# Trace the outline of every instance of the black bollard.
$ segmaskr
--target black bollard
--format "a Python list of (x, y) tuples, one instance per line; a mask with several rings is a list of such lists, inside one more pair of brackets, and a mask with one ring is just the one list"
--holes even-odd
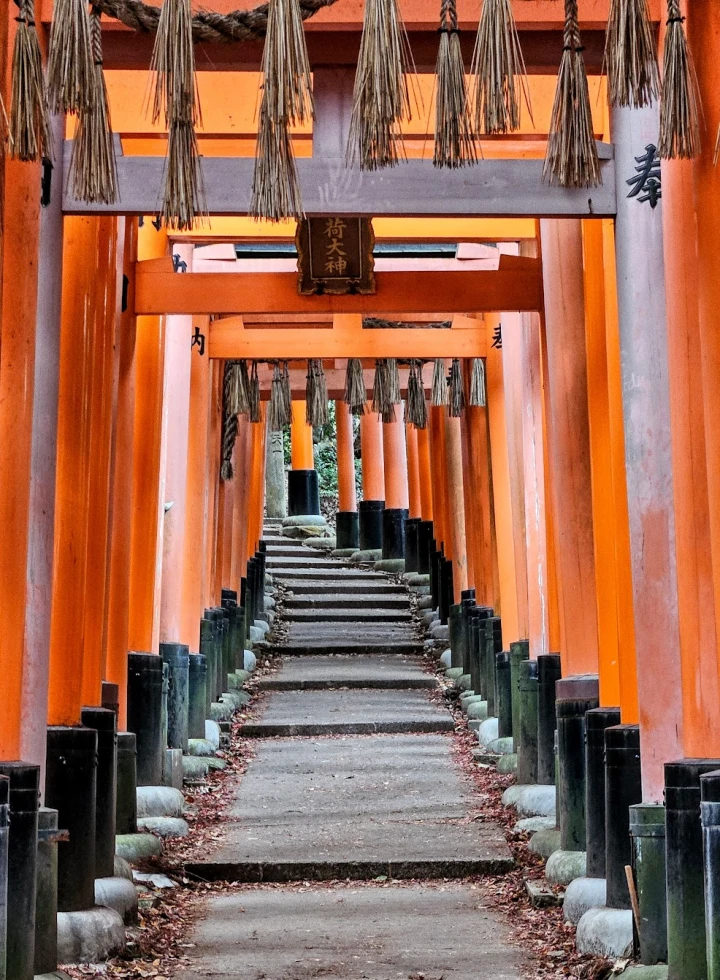
[(495, 665), (495, 654), (502, 651), (502, 633), (500, 617), (492, 615), (493, 610), (489, 610), (490, 614), (485, 625), (485, 644), (484, 655), (481, 659), (483, 673), (481, 679), (488, 708), (488, 717), (496, 717)]
[(359, 502), (358, 508), (359, 520), (359, 547), (361, 551), (376, 550), (381, 550), (383, 546), (383, 514), (385, 507), (385, 500), (364, 500)]
[(206, 704), (207, 674), (206, 660), (204, 656), (192, 653), (189, 657), (189, 696), (188, 719), (188, 738), (205, 739)]
[(58, 855), (58, 910), (63, 912), (94, 908), (96, 813), (96, 790), (98, 734), (96, 730), (83, 727), (57, 727), (48, 727), (45, 803), (57, 810), (59, 827), (69, 832), (69, 840), (63, 843)]
[(137, 766), (136, 735), (131, 732), (119, 732), (117, 738), (117, 772), (116, 795), (116, 833), (120, 835), (137, 833)]
[(606, 830), (605, 797), (606, 776), (605, 761), (605, 729), (619, 725), (621, 721), (620, 708), (603, 708), (587, 710), (585, 720), (585, 792), (587, 876), (594, 878), (605, 878), (606, 870)]
[(357, 511), (350, 511), (336, 513), (336, 548), (345, 550), (350, 549), (359, 550), (359, 515)]
[(189, 651), (187, 646), (179, 643), (160, 643), (160, 655), (168, 667), (168, 694), (167, 709), (168, 725), (167, 748), (177, 748), (187, 751), (188, 744), (189, 678)]
[(452, 560), (443, 557), (439, 566), (440, 576), (440, 598), (439, 615), (440, 623), (445, 625), (448, 621), (450, 606), (453, 601), (454, 592), (453, 573), (453, 565)]
[(460, 623), (459, 623), (461, 634), (459, 638), (463, 670), (464, 674), (471, 674), (470, 654), (469, 645), (469, 611), (476, 606), (475, 597), (475, 588), (461, 591), (460, 604)]
[(214, 608), (204, 609), (204, 618), (209, 620), (213, 623), (212, 637), (214, 648), (212, 659), (214, 664), (214, 681), (212, 687), (212, 701), (217, 701), (225, 689), (223, 685), (223, 671), (224, 667), (223, 656), (224, 616), (221, 609)]
[(458, 604), (451, 605), (448, 619), (449, 633), (449, 643), (451, 654), (451, 667), (456, 668), (463, 668), (465, 661), (461, 634), (462, 630), (461, 617), (461, 606)]
[(256, 618), (256, 597), (257, 593), (256, 586), (256, 576), (258, 571), (254, 557), (250, 557), (247, 562), (247, 584), (246, 601), (247, 637), (249, 639), (250, 631), (250, 627), (253, 626)]
[(405, 559), (405, 523), (408, 517), (408, 509), (384, 509), (382, 519), (382, 559)]
[(419, 574), (430, 574), (430, 545), (433, 539), (433, 521), (420, 521), (418, 528), (418, 566), (417, 570)]
[(631, 840), (629, 832), (629, 815), (630, 807), (642, 801), (642, 787), (640, 763), (640, 730), (638, 725), (621, 725), (605, 729), (605, 757), (606, 871), (607, 893), (606, 903), (609, 908), (631, 908), (625, 867), (631, 865), (632, 853)]
[(318, 475), (316, 469), (290, 469), (288, 473), (288, 515), (292, 517), (297, 516), (320, 515), (320, 507)]
[[(232, 630), (233, 626), (232, 622), (235, 606), (233, 610), (222, 608), (224, 628), (222, 648), (223, 656), (223, 678), (224, 682), (223, 692), (228, 690), (229, 686), (228, 676), (235, 672), (234, 653), (232, 643)], [(256, 582), (259, 582), (259, 575), (256, 575)]]
[(469, 670), (465, 672), (470, 674), (471, 682), (471, 688), (476, 695), (482, 695), (482, 689), (479, 648), (481, 631), (484, 636), (484, 620), (487, 616), (483, 616), (481, 607), (471, 606), (467, 611), (468, 625), (468, 664)]
[(707, 968), (707, 980), (720, 980), (720, 770), (701, 776), (701, 816), (703, 839)]
[(434, 538), (430, 543), (430, 591), (433, 609), (438, 611), (440, 603), (440, 562), (442, 555), (441, 551), (437, 548)]
[(104, 708), (86, 707), (81, 710), (81, 721), (86, 727), (97, 731), (96, 811), (95, 834), (95, 878), (110, 877), (114, 875), (117, 791), (116, 775), (117, 771), (117, 718), (114, 712)]
[(7, 956), (7, 896), (8, 874), (9, 824), (9, 778), (5, 775), (0, 775), (0, 979), (5, 980), (5, 967)]
[(557, 810), (559, 827), (561, 832), (561, 848), (565, 850), (584, 851), (586, 843), (585, 800), (585, 713), (598, 706), (599, 688), (598, 678), (594, 674), (562, 679), (556, 682), (558, 749)]
[(418, 534), (420, 518), (408, 518), (405, 522), (405, 572), (410, 573), (417, 573), (418, 569)]
[(529, 642), (525, 640), (510, 642), (511, 695), (512, 699), (512, 732), (515, 742), (516, 750), (520, 733), (520, 690), (519, 685), (520, 675), (519, 666), (522, 661), (529, 659)]
[(137, 736), (137, 781), (139, 786), (162, 785), (164, 751), (165, 747), (162, 736), (162, 707), (163, 663), (160, 657), (152, 654), (131, 652), (128, 656), (128, 692), (127, 697), (128, 729)]
[(204, 718), (209, 719), (211, 715), (211, 705), (220, 692), (216, 692), (217, 678), (215, 627), (214, 622), (204, 616), (200, 624), (200, 652), (206, 659), (206, 682), (205, 689), (206, 697)]
[(641, 963), (650, 965), (667, 962), (667, 922), (665, 836), (665, 807), (659, 804), (638, 804), (630, 807), (630, 830), (632, 846), (632, 865), (639, 910), (639, 921), (635, 925)]
[(17, 762), (2, 762), (0, 766), (0, 774), (9, 777), (9, 833), (8, 837), (6, 975), (8, 980), (32, 980), (34, 973), (35, 916), (39, 788), (40, 766)]
[(538, 768), (538, 667), (537, 660), (526, 660), (519, 663), (520, 719), (520, 731), (516, 746), (517, 754), (517, 783), (521, 785), (530, 785), (537, 784)]
[(58, 830), (58, 814), (56, 809), (41, 807), (38, 812), (38, 830), (36, 884), (34, 974), (38, 975), (54, 973), (57, 969), (57, 889), (58, 843), (65, 835)]
[(496, 709), (498, 721), (498, 737), (503, 738), (512, 736), (512, 698), (510, 664), (510, 655), (507, 651), (495, 654), (496, 700)]
[(703, 853), (703, 835), (700, 814), (701, 797), (700, 776), (720, 768), (720, 759), (683, 759), (665, 764), (666, 848), (666, 862), (668, 945), (668, 980), (707, 980), (707, 961)]
[(555, 688), (556, 683), (561, 677), (561, 659), (559, 654), (549, 653), (537, 656), (538, 674), (537, 765), (537, 782), (542, 785), (551, 785), (556, 783), (555, 760), (555, 733), (557, 725)]
[(220, 694), (228, 690), (228, 680), (227, 661), (229, 658), (229, 622), (225, 617), (221, 610), (218, 610), (221, 614), (216, 621), (217, 639), (217, 655), (219, 667), (219, 674), (218, 683)]
[(102, 684), (101, 707), (114, 711), (115, 714), (118, 715), (120, 706), (119, 700), (120, 696), (119, 690), (119, 685), (111, 682), (103, 681)]

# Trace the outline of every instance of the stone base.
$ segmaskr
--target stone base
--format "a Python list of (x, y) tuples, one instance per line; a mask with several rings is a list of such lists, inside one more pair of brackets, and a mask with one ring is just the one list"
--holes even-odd
[(89, 964), (100, 963), (122, 952), (125, 947), (125, 929), (121, 916), (113, 909), (98, 907), (82, 911), (58, 913), (58, 961), (63, 964)]
[(548, 817), (535, 816), (521, 819), (515, 823), (514, 830), (522, 832), (536, 833), (543, 830), (549, 830), (556, 829), (554, 818)]
[(430, 586), (430, 578), (429, 574), (423, 574), (415, 572), (405, 572), (403, 577), (409, 586)]
[[(231, 721), (234, 711), (233, 705), (229, 703), (213, 702), (211, 705), (211, 720), (218, 722)], [(185, 763), (185, 760), (183, 760), (183, 767)]]
[[(487, 701), (478, 696), (474, 696), (466, 701), (464, 707), (467, 718), (477, 720), (484, 722), (488, 720), (488, 706)], [(497, 737), (494, 741), (498, 741)]]
[(432, 595), (423, 595), (418, 598), (417, 606), (418, 604), (418, 609), (425, 611), (432, 609)]
[(217, 751), (220, 747), (220, 729), (217, 722), (210, 720), (205, 720), (205, 739), (213, 744), (213, 746)]
[(163, 778), (165, 786), (179, 790), (182, 788), (182, 750), (174, 748), (165, 750), (163, 773)]
[(337, 548), (332, 551), (332, 557), (343, 559), (350, 559), (358, 550), (354, 548)]
[(508, 788), (503, 795), (503, 804), (507, 806), (514, 805), (517, 809), (519, 816), (524, 817), (539, 816), (556, 817), (556, 786), (528, 785), (516, 785)]
[(216, 749), (213, 743), (206, 739), (188, 739), (188, 755), (198, 757), (214, 757)]
[(390, 558), (382, 559), (382, 558), (374, 563), (374, 570), (377, 571), (396, 574), (400, 574), (404, 571), (405, 565), (405, 560), (401, 558)]
[(282, 525), (283, 529), (296, 527), (304, 525), (319, 527), (326, 527), (326, 521), (323, 516), (314, 514), (308, 515), (299, 515), (286, 517), (282, 521)]
[(606, 879), (580, 877), (574, 880), (568, 885), (565, 895), (563, 909), (565, 920), (577, 925), (585, 913), (591, 909), (605, 907), (606, 901)]
[(162, 842), (151, 833), (138, 833), (116, 836), (116, 854), (130, 864), (146, 860), (152, 857), (159, 857), (162, 853)]
[[(548, 860), (553, 854), (560, 851), (561, 843), (561, 839), (560, 830), (554, 827), (541, 829), (534, 833), (528, 844), (528, 848), (534, 853)], [(551, 819), (553, 824), (555, 823), (554, 818), (529, 818), (532, 819)]]
[(576, 936), (577, 949), (580, 953), (619, 959), (632, 955), (633, 943), (633, 927), (631, 910), (622, 910), (603, 908), (593, 908), (586, 912), (579, 921)]
[(452, 661), (452, 657), (451, 650), (447, 649), (441, 655), (439, 659), (440, 663), (447, 667), (449, 669)]
[(445, 672), (445, 679), (450, 682), (456, 681), (463, 673), (463, 669), (460, 667), (449, 667)]
[(370, 562), (374, 563), (382, 559), (382, 549), (373, 549), (369, 550), (359, 550), (352, 553), (351, 560), (354, 563), (361, 563)]
[(497, 764), (497, 771), (501, 774), (509, 774), (517, 772), (518, 762), (517, 753), (510, 753), (499, 758)]
[(133, 881), (133, 872), (128, 862), (117, 854), (114, 855), (114, 877), (120, 878), (124, 878), (130, 881)]
[(256, 667), (256, 656), (252, 651), (248, 650), (244, 650), (244, 669), (249, 672), (252, 672)]
[(162, 786), (155, 787), (151, 786), (145, 786), (137, 788), (137, 818), (156, 817), (181, 817), (184, 809), (184, 798), (182, 792), (174, 788)]
[(96, 905), (113, 909), (121, 916), (125, 924), (135, 924), (138, 919), (138, 905), (137, 892), (132, 881), (124, 877), (108, 877), (95, 879), (95, 899)]
[(667, 980), (669, 971), (667, 965), (655, 965), (651, 966), (645, 965), (629, 966), (621, 975), (628, 980)]
[(498, 739), (498, 719), (493, 717), (490, 718), (486, 717), (481, 723), (478, 729), (477, 735), (479, 744), (485, 746)]
[(209, 760), (205, 757), (183, 756), (183, 769), (184, 781), (198, 781), (206, 778), (209, 771)]
[[(551, 884), (567, 886), (576, 879), (586, 876), (586, 852), (557, 850), (548, 857), (545, 872), (546, 878)], [(618, 956), (623, 955), (618, 952)]]
[(183, 818), (177, 817), (147, 817), (138, 819), (138, 829), (144, 830), (162, 838), (186, 837), (189, 833), (189, 827), (187, 823)]
[(513, 754), (514, 745), (512, 737), (503, 737), (497, 739), (486, 746), (487, 751), (499, 755), (508, 755)]
[(315, 538), (308, 538), (305, 543), (306, 546), (321, 551), (333, 551), (336, 547), (336, 536), (327, 536), (329, 537)]

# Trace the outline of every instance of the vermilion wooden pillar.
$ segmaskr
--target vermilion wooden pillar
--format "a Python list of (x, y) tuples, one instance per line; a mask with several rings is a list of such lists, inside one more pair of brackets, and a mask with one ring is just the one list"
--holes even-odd
[(432, 482), (431, 469), (429, 428), (417, 430), (418, 458), (419, 481), (421, 516), (424, 521), (433, 521), (433, 513)]
[(133, 441), (135, 395), (135, 366), (136, 320), (133, 310), (134, 291), (133, 287), (134, 265), (137, 258), (137, 219), (127, 218), (125, 224), (125, 239), (123, 251), (123, 270), (128, 279), (127, 307), (120, 315), (119, 361), (115, 421), (113, 478), (112, 483), (112, 521), (110, 529), (110, 559), (105, 679), (119, 685), (120, 695), (119, 730), (124, 730), (127, 722), (127, 668), (130, 591), (130, 562), (132, 519)]
[(337, 441), (338, 495), (338, 511), (343, 512), (357, 512), (357, 502), (353, 437), (353, 424), (349, 406), (342, 401), (336, 401), (335, 406)]
[(422, 510), (420, 480), (420, 472), (418, 446), (418, 431), (411, 423), (406, 423), (406, 440), (409, 494), (409, 518), (420, 518)]
[(405, 437), (405, 426), (403, 420), (403, 405), (395, 405), (395, 421), (382, 423), (384, 471), (384, 489), (385, 509), (402, 509), (407, 510), (409, 506), (409, 495), (406, 450)]
[(361, 458), (363, 485), (363, 500), (383, 500), (385, 491), (384, 484), (384, 464), (382, 424), (379, 414), (372, 412), (370, 402), (366, 406), (366, 411), (360, 418)]
[(451, 544), (447, 530), (447, 507), (445, 483), (446, 455), (445, 448), (445, 431), (444, 416), (447, 411), (446, 406), (436, 406), (430, 405), (429, 411), (430, 457), (431, 465), (434, 535), (437, 547), (444, 543), (446, 556), (450, 557)]
[(448, 507), (448, 526), (453, 564), (453, 584), (455, 603), (460, 602), (460, 593), (468, 588), (468, 571), (463, 473), (461, 421), (457, 418), (446, 415), (445, 422), (446, 446), (446, 488)]
[(208, 530), (206, 544), (206, 567), (204, 607), (209, 607), (219, 604), (220, 594), (216, 592), (216, 574), (219, 507), (221, 451), (223, 362), (218, 360), (212, 360), (210, 370), (210, 392), (208, 426), (208, 434), (209, 444), (207, 458), (208, 512)]
[(541, 234), (545, 299), (545, 319), (547, 362), (549, 463), (551, 467), (553, 519), (557, 576), (559, 580), (559, 614), (564, 676), (598, 672), (598, 645), (589, 431), (588, 420), (582, 239), (581, 222), (575, 219), (541, 220)]
[[(717, 709), (720, 684), (717, 634), (712, 642), (720, 614), (720, 517), (717, 504), (720, 487), (720, 407), (718, 403), (718, 385), (720, 381), (720, 338), (718, 334), (718, 312), (720, 305), (720, 217), (717, 212), (717, 196), (720, 185), (720, 174), (715, 163), (712, 133), (703, 133), (701, 156), (693, 164), (697, 242), (692, 245), (688, 184), (675, 209), (667, 251), (673, 250), (678, 264), (685, 248), (688, 262), (697, 261), (697, 284), (700, 350), (691, 338), (687, 353), (692, 438), (683, 451), (692, 458), (693, 492), (687, 496), (681, 520), (691, 539), (683, 545), (690, 548), (695, 541), (697, 568), (687, 577), (687, 561), (693, 553), (683, 552), (685, 573), (682, 587), (678, 581), (682, 608), (689, 631), (688, 642), (683, 644), (684, 623), (681, 632), (685, 722), (685, 755), (711, 756), (720, 753), (720, 722)], [(720, 44), (720, 9), (709, 0), (695, 0), (688, 4), (688, 32), (698, 78), (704, 117), (713, 128), (719, 119), (720, 101), (716, 78)], [(678, 269), (667, 284), (667, 294), (674, 290), (675, 311), (692, 331), (692, 289), (694, 285), (692, 270), (683, 284), (682, 272)], [(698, 360), (702, 365), (702, 381), (708, 498), (712, 505), (706, 510), (702, 473), (702, 420), (696, 400)], [(714, 623), (708, 613), (709, 570), (707, 564), (708, 526), (711, 545), (714, 603)], [(676, 417), (682, 410), (675, 382), (671, 407)], [(676, 308), (685, 296), (685, 310)], [(697, 612), (693, 623), (693, 604), (697, 602)], [(675, 501), (677, 506), (679, 488), (676, 483)], [(678, 179), (670, 184), (678, 192)], [(688, 515), (686, 508), (692, 506), (693, 518)]]
[(472, 506), (474, 510), (474, 580), (477, 602), (499, 609), (498, 578), (492, 500), (487, 408), (467, 405), (466, 420), (468, 435), (468, 455), (473, 495)]
[(306, 423), (306, 406), (304, 400), (292, 400), (291, 442), (291, 463), (292, 469), (307, 470), (314, 468), (312, 433), (312, 427)]
[[(134, 429), (130, 605), (128, 642), (131, 650), (157, 653), (159, 640), (160, 582), (161, 563), (159, 557), (162, 545), (162, 523), (164, 515), (164, 499), (161, 482), (163, 450), (162, 443), (162, 424), (164, 385), (165, 317), (140, 316), (137, 320), (136, 353), (136, 389)], [(162, 257), (167, 254), (167, 233), (163, 226), (159, 231), (147, 216), (138, 233), (138, 259)]]

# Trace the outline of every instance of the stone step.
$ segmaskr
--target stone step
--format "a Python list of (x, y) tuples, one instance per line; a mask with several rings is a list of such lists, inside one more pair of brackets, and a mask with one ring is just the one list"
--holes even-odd
[(314, 558), (317, 553), (303, 546), (299, 546), (287, 545), (283, 543), (274, 546), (268, 543), (267, 553), (268, 561), (283, 558), (304, 558), (309, 557)]
[[(310, 593), (311, 586), (303, 586), (284, 597), (283, 602), (288, 614), (297, 609), (314, 609), (319, 608), (328, 610), (337, 608), (350, 609), (397, 609), (404, 610), (409, 608), (409, 601), (406, 595), (397, 590), (393, 591), (389, 588), (381, 593), (369, 591), (365, 593), (353, 590), (337, 594), (341, 590), (336, 588), (336, 595), (325, 592)], [(332, 588), (332, 583), (328, 583), (327, 588)], [(324, 587), (318, 584), (317, 588)]]
[(412, 615), (409, 608), (401, 609), (387, 609), (376, 608), (354, 609), (350, 607), (329, 609), (325, 608), (307, 609), (288, 608), (284, 611), (283, 620), (290, 622), (306, 622), (310, 623), (329, 622), (343, 623), (356, 622), (372, 623), (391, 622), (412, 622)]
[(344, 567), (334, 560), (314, 555), (310, 553), (296, 557), (277, 558), (268, 552), (267, 561), (267, 568), (274, 570), (292, 570), (302, 568), (312, 569), (323, 568), (327, 570)]
[(396, 654), (413, 656), (423, 654), (423, 644), (419, 641), (402, 641), (398, 640), (390, 643), (379, 641), (358, 639), (354, 640), (339, 641), (332, 639), (320, 640), (295, 640), (282, 644), (261, 642), (255, 643), (253, 648), (272, 655), (293, 656), (304, 656), (338, 654)]
[(340, 738), (271, 739), (259, 742), (224, 826), (223, 843), (206, 860), (186, 865), (186, 871), (205, 880), (254, 882), (325, 881), (333, 879), (371, 880), (383, 876), (391, 878), (455, 878), (507, 872), (514, 862), (500, 830), (491, 824), (469, 819), (474, 803), (472, 786), (453, 765), (452, 740), (441, 734)]
[(398, 583), (390, 583), (386, 576), (372, 571), (357, 570), (338, 563), (334, 565), (328, 561), (319, 563), (326, 567), (290, 568), (277, 570), (273, 574), (280, 579), (293, 579), (299, 582), (303, 581), (310, 582), (318, 580), (328, 582), (340, 581), (345, 582), (374, 583), (381, 585), (385, 583), (393, 586), (394, 591), (405, 591), (405, 587)]
[(280, 670), (272, 676), (261, 678), (258, 682), (259, 689), (271, 691), (308, 690), (320, 690), (350, 688), (380, 689), (393, 690), (433, 689), (437, 687), (436, 675), (423, 670), (423, 659), (379, 654), (372, 656), (343, 656), (299, 657), (284, 659)]

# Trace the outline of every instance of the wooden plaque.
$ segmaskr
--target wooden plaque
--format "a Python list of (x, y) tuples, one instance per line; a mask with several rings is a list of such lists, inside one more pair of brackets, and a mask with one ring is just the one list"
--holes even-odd
[(365, 218), (335, 216), (307, 218), (298, 222), (296, 241), (298, 252), (298, 291), (301, 295), (324, 294), (342, 295), (351, 293), (370, 294), (375, 292), (373, 248), (374, 238), (371, 219)]

